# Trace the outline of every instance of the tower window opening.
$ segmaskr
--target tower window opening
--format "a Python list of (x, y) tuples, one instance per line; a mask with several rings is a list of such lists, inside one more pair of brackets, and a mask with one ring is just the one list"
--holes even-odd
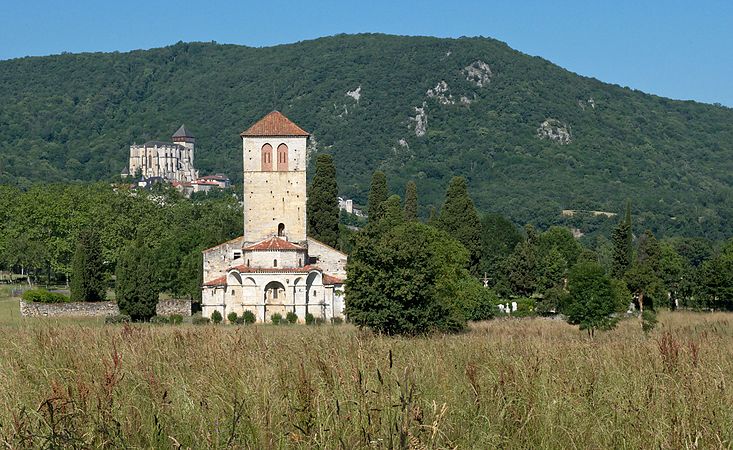
[(277, 259), (274, 259), (273, 266), (274, 267), (276, 268), (277, 266)]
[(277, 235), (280, 237), (282, 237), (284, 233), (285, 226), (284, 223), (280, 223), (278, 224)]

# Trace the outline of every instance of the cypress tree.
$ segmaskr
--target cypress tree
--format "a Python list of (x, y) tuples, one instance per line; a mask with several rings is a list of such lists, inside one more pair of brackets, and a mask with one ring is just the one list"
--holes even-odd
[(612, 233), (613, 252), (611, 273), (614, 278), (618, 279), (622, 279), (624, 275), (631, 265), (633, 256), (633, 238), (631, 226), (631, 221), (630, 202), (627, 201), (625, 216), (623, 220), (618, 224)]
[(382, 203), (387, 200), (389, 195), (387, 185), (386, 175), (381, 171), (375, 171), (372, 177), (370, 190), (368, 200), (368, 218), (370, 223), (377, 223), (381, 218), (383, 214), (382, 207)]
[(469, 269), (473, 275), (478, 275), (478, 267), (481, 250), (481, 223), (473, 202), (469, 195), (465, 178), (461, 177), (454, 177), (450, 182), (446, 194), (446, 199), (437, 221), (437, 226), (447, 232), (454, 238), (463, 244), (469, 252), (470, 260)]
[(105, 281), (105, 277), (103, 271), (103, 259), (102, 254), (101, 241), (98, 233), (92, 229), (81, 231), (78, 237), (75, 252), (72, 261), (72, 270), (70, 286), (71, 301), (79, 302), (84, 301), (92, 302), (105, 300), (106, 296)]
[(332, 156), (328, 154), (319, 154), (316, 161), (316, 169), (314, 177), (308, 190), (307, 205), (308, 234), (314, 238), (334, 248), (338, 243), (339, 229), (338, 187), (336, 179), (336, 172)]
[(417, 192), (416, 183), (412, 180), (407, 183), (405, 193), (404, 217), (405, 221), (417, 221), (418, 205)]
[(121, 313), (128, 315), (135, 321), (147, 321), (156, 314), (159, 292), (157, 280), (156, 263), (151, 249), (144, 243), (139, 233), (137, 238), (124, 249), (117, 263), (115, 292), (118, 306)]

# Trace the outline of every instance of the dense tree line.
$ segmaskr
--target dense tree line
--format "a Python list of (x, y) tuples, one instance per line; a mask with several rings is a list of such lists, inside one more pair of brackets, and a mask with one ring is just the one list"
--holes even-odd
[[(608, 240), (602, 236), (591, 245), (583, 245), (566, 227), (552, 226), (543, 231), (527, 224), (522, 230), (499, 214), (485, 214), (482, 219), (474, 207), (463, 177), (454, 177), (448, 185), (443, 206), (427, 225), (410, 221), (406, 211), (414, 209), (418, 193), (408, 187), (410, 201), (402, 208), (399, 197), (385, 192), (384, 173), (374, 172), (369, 208), (380, 215), (354, 237), (354, 249), (348, 262), (347, 312), (354, 323), (388, 333), (417, 333), (460, 330), (467, 321), (488, 318), (499, 312), (497, 306), (512, 314), (564, 314), (570, 323), (577, 324), (592, 336), (596, 330), (609, 328), (628, 310), (639, 312), (647, 329), (654, 321), (653, 311), (659, 307), (733, 310), (733, 239), (717, 244), (701, 238), (678, 238), (658, 240), (650, 230), (640, 231), (634, 225), (630, 202)], [(480, 286), (479, 277), (483, 278), (486, 287)]]
[[(635, 200), (635, 227), (652, 230), (658, 237), (700, 236), (716, 240), (724, 238), (733, 226), (733, 159), (729, 158), (733, 136), (733, 112), (729, 108), (666, 99), (578, 76), (541, 59), (524, 55), (495, 40), (483, 38), (446, 39), (376, 35), (337, 36), (264, 49), (209, 43), (181, 43), (163, 48), (125, 53), (68, 54), (0, 61), (0, 182), (26, 188), (35, 183), (106, 180), (124, 169), (130, 143), (167, 138), (185, 121), (197, 136), (196, 166), (203, 172), (225, 172), (240, 183), (241, 149), (238, 133), (275, 107), (313, 134), (311, 147), (331, 154), (342, 181), (340, 193), (366, 207), (370, 176), (376, 170), (383, 170), (394, 193), (414, 179), (422, 201), (417, 216), (425, 218), (442, 204), (446, 184), (454, 173), (465, 177), (477, 209), (499, 213), (516, 223), (530, 223), (542, 231), (553, 225), (578, 227), (592, 239), (601, 235), (608, 238), (617, 220), (582, 212), (570, 217), (559, 216), (562, 209), (620, 212), (627, 197)], [(536, 136), (539, 125), (550, 117), (568, 125), (573, 141), (565, 146)], [(468, 81), (464, 68), (479, 59), (491, 67), (491, 80), (481, 88)], [(444, 104), (426, 92), (445, 80), (454, 103)], [(417, 137), (412, 119), (425, 101), (427, 133)], [(32, 242), (20, 242), (30, 255), (39, 251)], [(358, 100), (345, 94), (361, 87)]]
[[(100, 300), (103, 295), (95, 280), (112, 280), (126, 248), (137, 239), (143, 242), (155, 264), (148, 266), (154, 269), (155, 290), (177, 296), (198, 299), (200, 291), (201, 250), (241, 235), (242, 212), (236, 197), (225, 196), (193, 201), (184, 198), (175, 190), (159, 186), (154, 191), (130, 190), (124, 185), (113, 186), (106, 184), (34, 185), (26, 191), (0, 185), (0, 268), (18, 273), (29, 274), (31, 279), (43, 283), (70, 283), (73, 292), (87, 300)], [(78, 275), (69, 279), (74, 271)]]

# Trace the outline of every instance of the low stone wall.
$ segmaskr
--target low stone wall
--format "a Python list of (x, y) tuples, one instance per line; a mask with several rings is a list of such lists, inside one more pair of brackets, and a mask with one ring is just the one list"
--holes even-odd
[[(36, 303), (29, 303), (20, 299), (20, 312), (22, 317), (104, 317), (119, 314), (119, 310), (115, 302), (77, 302), (52, 304)], [(183, 316), (191, 316), (191, 302), (187, 300), (162, 300), (157, 303), (156, 314), (167, 316), (173, 314), (179, 314)]]

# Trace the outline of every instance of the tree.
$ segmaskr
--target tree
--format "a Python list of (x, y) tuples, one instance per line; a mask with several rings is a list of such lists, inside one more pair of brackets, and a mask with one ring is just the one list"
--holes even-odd
[(446, 192), (446, 197), (437, 222), (438, 227), (463, 244), (469, 252), (469, 269), (474, 276), (478, 275), (481, 252), (481, 223), (473, 202), (468, 192), (466, 179), (462, 177), (452, 177)]
[(368, 218), (370, 223), (379, 221), (382, 216), (382, 212), (381, 205), (389, 196), (387, 185), (386, 175), (381, 171), (375, 171), (372, 177), (370, 190), (368, 198)]
[(405, 221), (416, 221), (418, 213), (418, 205), (417, 190), (416, 183), (412, 180), (407, 183), (405, 191), (404, 217)]
[(104, 269), (104, 263), (100, 237), (96, 230), (92, 229), (87, 229), (80, 232), (72, 262), (72, 270), (70, 286), (71, 301), (84, 301), (93, 302), (98, 301), (102, 301), (106, 299), (106, 287)]
[(612, 276), (618, 279), (622, 278), (631, 265), (633, 256), (633, 239), (630, 206), (630, 202), (627, 201), (625, 217), (617, 226), (612, 233), (613, 252), (612, 263)]
[(660, 255), (659, 274), (664, 285), (665, 290), (668, 294), (670, 308), (674, 310), (678, 305), (680, 298), (680, 292), (682, 288), (683, 276), (691, 269), (687, 265), (685, 259), (679, 255), (671, 243), (667, 242), (660, 243)]
[(515, 248), (522, 240), (522, 235), (515, 225), (499, 214), (486, 214), (481, 221), (481, 247), (479, 267), (479, 275), (485, 274), (495, 282), (501, 270), (503, 261), (512, 253)]
[(360, 233), (347, 265), (346, 299), (346, 312), (353, 324), (388, 334), (404, 334), (413, 335), (436, 331), (445, 332), (461, 330), (465, 325), (466, 311), (475, 307), (482, 299), (462, 297), (466, 292), (475, 293), (483, 291), (471, 288), (461, 292), (462, 283), (470, 282), (470, 275), (464, 267), (468, 261), (468, 253), (462, 245), (444, 232), (418, 222), (406, 222), (376, 237), (368, 232)]
[(307, 210), (308, 234), (314, 238), (332, 247), (336, 247), (338, 243), (339, 231), (338, 187), (336, 179), (336, 172), (332, 156), (328, 154), (319, 154), (316, 160), (316, 170), (308, 190), (306, 210)]
[(603, 330), (613, 328), (616, 322), (611, 316), (615, 309), (616, 297), (610, 279), (600, 265), (596, 263), (579, 263), (570, 271), (568, 285), (569, 294), (568, 304), (564, 309), (568, 322), (579, 326), (580, 330), (587, 330), (590, 337), (594, 337), (596, 330)]
[(630, 269), (625, 273), (625, 280), (629, 288), (634, 294), (638, 303), (639, 309), (643, 313), (645, 300), (648, 300), (652, 310), (654, 307), (654, 301), (661, 299), (664, 294), (664, 290), (662, 281), (658, 274), (660, 265), (661, 251), (658, 242), (650, 230), (647, 230), (644, 235), (640, 238), (636, 258)]
[(712, 308), (733, 310), (733, 239), (729, 239), (717, 255), (702, 264), (701, 268), (699, 293), (704, 297), (707, 306)]
[(115, 289), (117, 304), (121, 313), (130, 316), (133, 321), (147, 321), (156, 314), (156, 309), (159, 293), (155, 262), (152, 250), (142, 239), (143, 234), (139, 233), (137, 238), (125, 248), (118, 262), (116, 272), (116, 284)]

